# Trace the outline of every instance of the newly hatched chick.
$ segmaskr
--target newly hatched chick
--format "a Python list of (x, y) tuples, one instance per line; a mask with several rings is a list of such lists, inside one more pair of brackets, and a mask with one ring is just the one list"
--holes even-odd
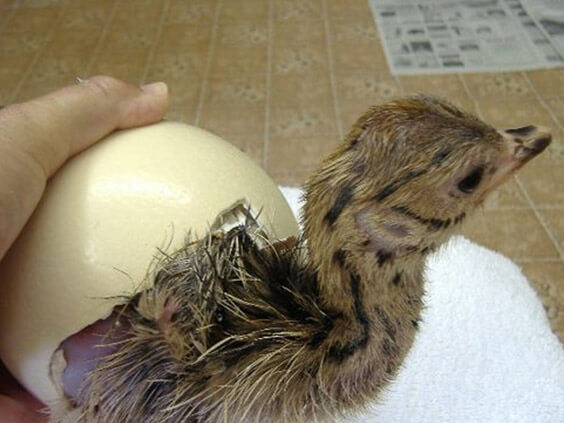
[(196, 422), (200, 423), (255, 422), (304, 422), (327, 419), (359, 409), (376, 395), (395, 376), (414, 339), (420, 318), (424, 285), (423, 272), (425, 257), (448, 239), (468, 213), (481, 204), (487, 194), (548, 145), (552, 137), (547, 131), (531, 126), (501, 132), (444, 101), (424, 96), (402, 99), (372, 108), (358, 120), (341, 146), (327, 158), (305, 186), (304, 239), (269, 240), (247, 215), (247, 224), (225, 231), (219, 227), (202, 241), (191, 243), (161, 263), (152, 289), (137, 294), (116, 311), (110, 322), (98, 322), (89, 331), (108, 332), (103, 326), (114, 325), (98, 355), (105, 355), (91, 373), (81, 367), (85, 362), (79, 341), (69, 338), (62, 347), (67, 363), (64, 381), (69, 413), (60, 421), (119, 423), (128, 422)]

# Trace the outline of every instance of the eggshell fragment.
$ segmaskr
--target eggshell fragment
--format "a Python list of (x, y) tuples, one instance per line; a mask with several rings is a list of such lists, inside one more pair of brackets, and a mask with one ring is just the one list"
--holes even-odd
[(160, 248), (170, 252), (181, 246), (190, 230), (195, 237), (202, 237), (218, 215), (235, 203), (243, 201), (260, 213), (258, 220), (275, 239), (282, 239), (298, 233), (296, 221), (277, 187), (261, 169), (236, 148), (206, 131), (179, 123), (162, 122), (146, 127), (117, 132), (69, 161), (50, 181), (40, 205), (0, 265), (0, 356), (14, 376), (29, 390), (45, 403), (56, 400), (59, 394), (49, 375), (49, 366), (53, 355), (63, 340), (99, 319), (107, 317), (122, 295), (131, 295), (151, 282), (144, 279)]

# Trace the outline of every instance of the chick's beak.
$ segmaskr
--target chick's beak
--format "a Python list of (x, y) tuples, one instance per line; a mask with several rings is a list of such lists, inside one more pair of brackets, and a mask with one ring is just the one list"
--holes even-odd
[(487, 178), (487, 182), (483, 184), (481, 195), (477, 197), (480, 202), (486, 195), (505, 181), (516, 171), (547, 148), (551, 141), (552, 137), (549, 129), (544, 127), (530, 125), (513, 129), (501, 130), (499, 132), (503, 138), (505, 145), (504, 152), (500, 155), (491, 168), (491, 171)]
[(505, 140), (509, 145), (509, 149), (512, 153), (513, 158), (519, 163), (519, 167), (546, 149), (547, 146), (551, 143), (552, 137), (549, 129), (544, 127), (530, 125), (528, 126), (500, 131)]

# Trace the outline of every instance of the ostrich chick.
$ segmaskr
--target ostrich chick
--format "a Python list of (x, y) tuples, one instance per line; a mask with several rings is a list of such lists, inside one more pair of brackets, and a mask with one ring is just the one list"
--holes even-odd
[[(304, 239), (269, 240), (250, 215), (245, 223), (228, 230), (218, 226), (203, 241), (189, 243), (162, 262), (154, 277), (154, 287), (130, 298), (107, 319), (66, 340), (61, 347), (67, 363), (63, 380), (67, 409), (64, 421), (117, 423), (130, 422), (191, 422), (195, 423), (320, 421), (357, 410), (374, 398), (393, 379), (412, 344), (419, 324), (424, 286), (423, 268), (427, 255), (447, 240), (469, 213), (483, 202), (486, 195), (550, 143), (550, 133), (535, 126), (499, 131), (442, 100), (423, 96), (401, 99), (369, 109), (353, 127), (341, 146), (323, 162), (305, 186)], [(104, 346), (96, 350), (80, 344), (87, 338)]]

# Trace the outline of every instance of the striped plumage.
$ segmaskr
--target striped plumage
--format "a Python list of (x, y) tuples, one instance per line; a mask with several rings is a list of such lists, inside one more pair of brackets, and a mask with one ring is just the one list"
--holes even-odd
[(483, 201), (484, 196), (521, 165), (545, 148), (551, 137), (539, 129), (500, 132), (443, 101), (427, 97), (411, 97), (372, 108), (357, 122), (341, 146), (321, 166), (305, 186), (304, 239), (270, 240), (248, 215), (244, 224), (227, 231), (216, 229), (201, 241), (188, 243), (182, 250), (164, 258), (154, 276), (154, 287), (129, 299), (115, 312), (120, 334), (113, 354), (106, 356), (78, 395), (66, 402), (70, 412), (60, 421), (225, 423), (230, 422), (302, 422), (327, 419), (359, 410), (395, 377), (414, 339), (420, 320), (424, 280), (423, 272), (426, 255), (446, 241), (469, 212)]

